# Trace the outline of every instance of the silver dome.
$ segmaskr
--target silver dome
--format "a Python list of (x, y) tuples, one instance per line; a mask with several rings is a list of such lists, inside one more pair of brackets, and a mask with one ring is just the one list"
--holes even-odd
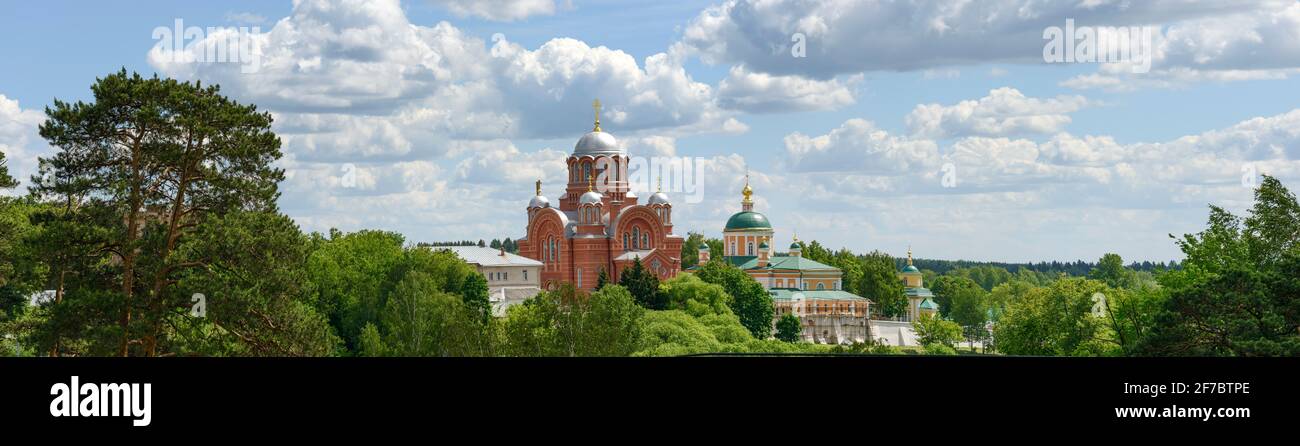
[(582, 136), (576, 144), (573, 153), (575, 156), (588, 155), (602, 155), (625, 154), (614, 137), (609, 133), (598, 131), (593, 131)]
[(530, 200), (528, 207), (531, 208), (545, 207), (549, 207), (549, 200), (545, 196), (537, 195)]
[(581, 196), (579, 200), (580, 204), (600, 204), (603, 198), (601, 194), (597, 192), (593, 191), (588, 191)]
[(668, 196), (662, 192), (657, 192), (648, 199), (648, 204), (653, 205), (658, 204), (662, 204), (666, 205), (670, 204)]

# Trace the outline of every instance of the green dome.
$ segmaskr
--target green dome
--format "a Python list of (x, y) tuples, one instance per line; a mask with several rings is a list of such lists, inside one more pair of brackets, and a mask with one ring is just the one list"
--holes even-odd
[(770, 230), (772, 227), (765, 216), (760, 213), (749, 211), (742, 211), (731, 216), (727, 222), (724, 231), (765, 230)]
[(929, 299), (927, 298), (920, 303), (919, 306), (920, 309), (933, 310), (938, 310), (937, 305)]
[(790, 245), (789, 249), (794, 250), (801, 250), (801, 245), (800, 247), (799, 243), (795, 242)]
[(765, 242), (760, 242), (759, 248), (762, 249), (766, 249), (770, 246)]
[(904, 273), (918, 273), (920, 272), (915, 266), (911, 265), (907, 265), (903, 270)]

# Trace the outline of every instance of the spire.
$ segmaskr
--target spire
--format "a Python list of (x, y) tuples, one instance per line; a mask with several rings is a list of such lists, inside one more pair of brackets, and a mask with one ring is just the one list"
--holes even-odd
[(541, 186), (542, 182), (539, 178), (536, 182), (536, 188), (535, 190), (536, 196), (541, 196)]
[(592, 104), (594, 110), (595, 118), (593, 132), (601, 132), (600, 121), (600, 116), (601, 104), (599, 99), (595, 99)]
[(657, 191), (658, 193), (662, 193), (662, 175), (659, 175), (657, 179)]
[(908, 250), (907, 265), (912, 267), (913, 263), (912, 254), (912, 250), (909, 243)]
[(589, 173), (589, 187), (588, 192), (592, 192), (594, 189), (594, 173)]

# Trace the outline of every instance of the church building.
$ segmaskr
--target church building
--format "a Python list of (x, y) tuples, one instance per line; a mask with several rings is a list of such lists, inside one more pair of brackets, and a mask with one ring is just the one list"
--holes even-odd
[[(872, 338), (870, 322), (870, 300), (843, 290), (842, 270), (802, 256), (802, 247), (795, 236), (788, 252), (779, 253), (772, 247), (774, 231), (766, 216), (753, 210), (752, 190), (747, 180), (742, 193), (742, 209), (728, 219), (723, 230), (724, 251), (722, 259), (743, 270), (767, 289), (775, 306), (774, 323), (786, 314), (793, 314), (800, 319), (803, 326), (801, 338), (809, 342), (837, 344), (843, 343), (862, 342)], [(699, 253), (699, 263), (708, 262), (711, 254), (706, 244), (701, 246)]]
[(568, 168), (567, 185), (555, 204), (542, 194), (541, 180), (537, 181), (535, 194), (527, 206), (528, 219), (526, 236), (518, 240), (519, 255), (542, 262), (540, 278), (544, 289), (554, 289), (559, 283), (568, 282), (580, 289), (595, 290), (601, 271), (605, 272), (611, 282), (617, 282), (623, 269), (631, 266), (637, 259), (661, 280), (672, 278), (680, 271), (681, 253), (684, 238), (673, 233), (671, 202), (665, 193), (657, 190), (643, 205), (631, 189), (628, 179), (629, 154), (611, 134), (602, 131), (600, 124), (600, 104), (595, 101), (595, 128), (580, 138), (566, 161)]

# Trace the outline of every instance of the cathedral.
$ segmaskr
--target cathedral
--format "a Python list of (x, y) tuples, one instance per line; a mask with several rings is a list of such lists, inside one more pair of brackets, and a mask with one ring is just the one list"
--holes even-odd
[(544, 289), (554, 289), (559, 283), (568, 282), (580, 289), (594, 290), (602, 270), (611, 282), (617, 282), (622, 271), (638, 260), (661, 280), (672, 278), (680, 271), (681, 253), (684, 238), (673, 233), (672, 206), (668, 197), (660, 190), (649, 197), (645, 204), (640, 203), (628, 180), (629, 154), (611, 134), (601, 131), (599, 101), (595, 101), (595, 128), (578, 140), (571, 155), (566, 160), (568, 168), (567, 185), (555, 204), (543, 195), (541, 181), (537, 181), (535, 195), (528, 204), (526, 236), (518, 240), (519, 254), (541, 262), (540, 282)]

